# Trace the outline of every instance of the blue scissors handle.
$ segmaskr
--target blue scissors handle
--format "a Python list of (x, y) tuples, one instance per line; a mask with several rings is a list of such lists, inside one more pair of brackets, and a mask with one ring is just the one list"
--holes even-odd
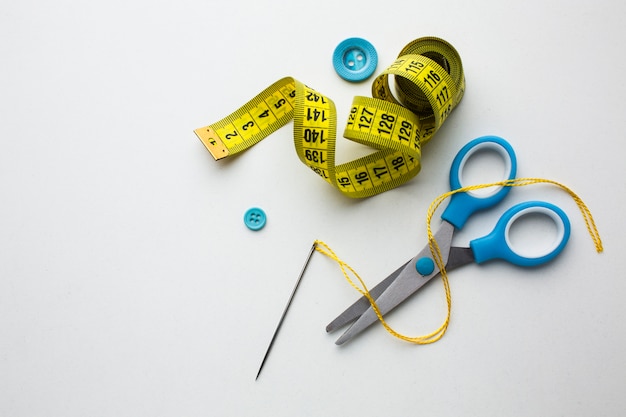
[[(492, 259), (502, 259), (513, 264), (526, 267), (536, 266), (548, 262), (557, 256), (566, 245), (570, 235), (570, 222), (565, 213), (558, 207), (549, 203), (538, 201), (529, 201), (513, 206), (502, 215), (492, 232), (485, 236), (471, 241), (470, 245), (476, 262), (480, 264)], [(511, 242), (510, 235), (511, 226), (519, 219), (530, 214), (538, 214), (550, 217), (557, 227), (557, 235), (551, 246), (538, 253), (529, 253), (515, 248)]]
[[(492, 150), (497, 152), (504, 160), (506, 167), (506, 179), (512, 179), (516, 177), (517, 162), (515, 153), (511, 145), (502, 138), (495, 136), (483, 136), (469, 142), (458, 152), (452, 164), (450, 172), (450, 186), (452, 191), (472, 184), (462, 184), (463, 171), (469, 158), (477, 152), (485, 150)], [(462, 228), (470, 216), (476, 212), (497, 205), (508, 193), (511, 187), (496, 187), (494, 191), (486, 195), (469, 192), (460, 192), (452, 195), (449, 203), (441, 218), (450, 223), (458, 229)], [(502, 180), (497, 178), (494, 182)]]

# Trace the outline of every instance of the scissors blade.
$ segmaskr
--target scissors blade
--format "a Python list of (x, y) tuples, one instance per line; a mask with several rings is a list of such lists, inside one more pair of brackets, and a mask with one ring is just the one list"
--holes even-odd
[(451, 271), (459, 267), (475, 262), (475, 257), (473, 252), (471, 248), (467, 247), (451, 247), (450, 250), (448, 260), (445, 267), (446, 271)]
[[(376, 300), (377, 305), (381, 314), (385, 315), (409, 297), (439, 273), (439, 268), (436, 267), (430, 275), (422, 276), (416, 271), (415, 264), (418, 259), (426, 257), (432, 259), (430, 248), (428, 243), (417, 255), (404, 266), (398, 276)], [(360, 316), (336, 342), (338, 346), (352, 339), (378, 320), (378, 317), (370, 305), (367, 310)], [(454, 233), (454, 226), (446, 221), (443, 221), (441, 227), (434, 236), (437, 242), (442, 255), (444, 265), (447, 264), (450, 252), (452, 237)]]
[[(329, 333), (354, 321), (360, 317), (371, 305), (367, 297), (362, 296), (329, 324), (327, 325), (326, 330)], [(386, 278), (374, 287), (369, 290), (370, 296), (375, 299), (381, 295), (397, 277), (410, 261), (408, 261), (401, 266)]]

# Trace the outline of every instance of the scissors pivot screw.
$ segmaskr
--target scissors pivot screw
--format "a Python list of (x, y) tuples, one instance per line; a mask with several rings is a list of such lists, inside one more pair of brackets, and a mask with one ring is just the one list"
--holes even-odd
[(422, 257), (417, 260), (416, 265), (416, 269), (419, 274), (423, 276), (431, 275), (435, 268), (435, 264), (434, 264), (433, 260), (427, 257)]

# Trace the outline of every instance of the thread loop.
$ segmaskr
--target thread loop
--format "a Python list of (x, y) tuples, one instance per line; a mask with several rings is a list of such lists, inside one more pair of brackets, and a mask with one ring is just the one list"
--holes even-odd
[[(384, 319), (376, 302), (370, 294), (365, 283), (355, 270), (337, 256), (333, 250), (323, 241), (316, 240), (316, 250), (326, 256), (337, 262), (345, 278), (353, 288), (368, 299), (374, 312), (383, 326), (391, 335), (404, 341), (420, 345), (433, 343), (441, 339), (449, 326), (451, 316), (452, 304), (451, 290), (441, 250), (434, 236), (431, 226), (432, 219), (436, 211), (446, 199), (457, 193), (470, 191), (497, 186), (504, 187), (519, 187), (537, 184), (546, 184), (553, 185), (567, 192), (577, 204), (588, 232), (594, 244), (597, 253), (603, 252), (603, 245), (596, 225), (590, 210), (580, 197), (572, 190), (563, 184), (552, 180), (539, 178), (516, 178), (508, 180), (492, 183), (475, 185), (464, 187), (444, 193), (434, 200), (427, 211), (426, 221), (428, 241), (432, 257), (440, 271), (441, 279), (444, 288), (446, 304), (446, 317), (440, 326), (432, 332), (424, 335), (416, 336), (408, 336), (395, 331)], [(350, 273), (357, 281), (351, 278)]]

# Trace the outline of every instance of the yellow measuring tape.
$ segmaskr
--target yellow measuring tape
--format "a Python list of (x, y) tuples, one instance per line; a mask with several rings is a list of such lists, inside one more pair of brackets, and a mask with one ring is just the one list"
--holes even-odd
[[(372, 98), (355, 96), (344, 132), (344, 137), (376, 149), (374, 153), (340, 165), (335, 165), (336, 125), (336, 109), (332, 100), (291, 77), (287, 77), (277, 81), (230, 115), (217, 122), (194, 131), (214, 158), (219, 160), (246, 150), (289, 122), (294, 119), (294, 143), (299, 159), (326, 181), (347, 196), (357, 198), (372, 196), (399, 186), (414, 177), (421, 169), (421, 146), (430, 140), (463, 97), (465, 82), (460, 56), (451, 44), (439, 38), (427, 37), (415, 40), (404, 47), (397, 60), (375, 79), (372, 86)], [(390, 86), (389, 75), (394, 75), (395, 96)]]

